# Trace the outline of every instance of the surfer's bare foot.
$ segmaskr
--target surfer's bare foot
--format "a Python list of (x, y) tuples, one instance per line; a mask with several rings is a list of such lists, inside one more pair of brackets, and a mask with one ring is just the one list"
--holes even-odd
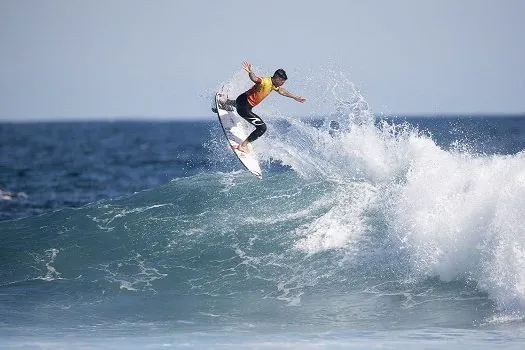
[(248, 142), (244, 142), (238, 146), (237, 149), (241, 152), (246, 153), (250, 153), (252, 149), (251, 144)]

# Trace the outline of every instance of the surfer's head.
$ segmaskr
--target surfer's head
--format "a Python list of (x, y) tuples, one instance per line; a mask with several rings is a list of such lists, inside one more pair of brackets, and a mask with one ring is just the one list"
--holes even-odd
[(274, 86), (278, 87), (282, 85), (286, 82), (287, 78), (286, 72), (282, 69), (277, 69), (272, 77), (272, 82)]

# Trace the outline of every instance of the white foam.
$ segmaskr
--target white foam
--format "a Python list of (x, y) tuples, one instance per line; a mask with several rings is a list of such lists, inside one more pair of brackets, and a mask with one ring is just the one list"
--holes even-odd
[(501, 308), (516, 307), (525, 310), (525, 227), (522, 223), (525, 206), (525, 184), (520, 180), (525, 174), (525, 153), (511, 156), (473, 157), (469, 155), (430, 150), (414, 159), (408, 172), (406, 183), (394, 190), (397, 194), (391, 204), (393, 221), (391, 227), (411, 250), (414, 270), (423, 276), (438, 276), (445, 281), (461, 278), (474, 280), (495, 299)]
[(38, 264), (45, 263), (46, 272), (44, 276), (39, 276), (34, 279), (38, 280), (51, 281), (62, 279), (60, 271), (59, 273), (54, 266), (56, 258), (61, 250), (55, 248), (51, 248), (46, 250), (44, 255), (40, 256), (40, 255), (35, 256), (35, 262), (40, 263)]
[(319, 217), (310, 224), (300, 227), (297, 233), (301, 238), (296, 243), (296, 248), (303, 250), (309, 253), (314, 253), (335, 248), (345, 247), (358, 240), (361, 236), (368, 228), (365, 222), (365, 212), (370, 202), (375, 200), (376, 192), (374, 187), (364, 183), (356, 183), (343, 186), (333, 200), (333, 206), (324, 214)]
[[(268, 134), (257, 141), (257, 149), (263, 160), (278, 160), (289, 167), (306, 180), (323, 178), (338, 184), (333, 192), (333, 206), (329, 211), (298, 231), (297, 248), (313, 253), (346, 247), (367, 232), (366, 217), (370, 209), (380, 208), (391, 235), (395, 235), (409, 253), (414, 276), (422, 278), (437, 276), (444, 281), (463, 279), (473, 280), (496, 301), (500, 308), (525, 310), (525, 227), (523, 223), (525, 210), (525, 153), (505, 156), (496, 155), (482, 156), (471, 154), (460, 145), (454, 150), (443, 150), (430, 137), (408, 127), (383, 124), (378, 127), (371, 122), (369, 107), (355, 87), (344, 80), (317, 79), (316, 84), (324, 81), (326, 100), (331, 96), (335, 109), (322, 127), (313, 127), (291, 116), (285, 116), (291, 125), (282, 134), (270, 126)], [(329, 120), (336, 120), (340, 126), (339, 130), (330, 130)], [(347, 102), (339, 94), (346, 88)], [(275, 110), (274, 116), (282, 114)]]
[(101, 264), (99, 268), (105, 272), (107, 281), (118, 284), (121, 290), (136, 291), (156, 291), (153, 287), (153, 282), (156, 280), (165, 278), (168, 273), (162, 273), (157, 269), (150, 266), (140, 254), (136, 254), (136, 255), (120, 262), (115, 262), (108, 264)]

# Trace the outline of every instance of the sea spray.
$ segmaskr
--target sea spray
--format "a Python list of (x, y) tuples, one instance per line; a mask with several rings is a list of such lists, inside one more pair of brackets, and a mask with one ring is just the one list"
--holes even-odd
[[(430, 135), (423, 130), (394, 122), (375, 121), (364, 98), (351, 82), (342, 75), (329, 71), (325, 76), (307, 80), (323, 92), (319, 99), (331, 105), (332, 111), (317, 119), (317, 125), (279, 111), (273, 103), (266, 111), (270, 132), (257, 142), (257, 149), (264, 161), (276, 161), (290, 168), (301, 177), (312, 180), (324, 179), (337, 184), (334, 190), (331, 210), (297, 231), (298, 239), (296, 247), (312, 253), (330, 249), (348, 248), (365, 233), (375, 229), (367, 225), (370, 213), (383, 216), (387, 229), (386, 236), (394, 236), (399, 244), (398, 249), (410, 252), (410, 276), (424, 279), (436, 276), (446, 282), (456, 280), (473, 281), (493, 298), (501, 308), (525, 310), (525, 228), (522, 221), (525, 210), (525, 153), (503, 156), (471, 153), (467, 140), (456, 141), (446, 149), (437, 145)], [(283, 127), (277, 120), (287, 120)]]

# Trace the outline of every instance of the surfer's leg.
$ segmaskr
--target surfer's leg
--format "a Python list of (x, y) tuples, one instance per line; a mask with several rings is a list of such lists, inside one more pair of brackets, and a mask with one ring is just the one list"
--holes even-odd
[(267, 130), (267, 126), (263, 120), (258, 116), (254, 113), (250, 111), (249, 115), (250, 113), (249, 119), (244, 118), (256, 128), (248, 137), (246, 141), (250, 143), (254, 141), (264, 134)]
[(250, 111), (249, 116), (245, 118), (247, 121), (255, 127), (255, 130), (239, 145), (238, 149), (239, 151), (248, 153), (252, 151), (251, 143), (257, 139), (265, 133), (267, 129), (267, 127), (263, 120), (254, 113)]
[(255, 127), (255, 129), (239, 147), (239, 150), (246, 152), (248, 148), (249, 143), (253, 142), (265, 133), (267, 129), (265, 122), (257, 115), (252, 111), (252, 106), (248, 103), (247, 99), (246, 94), (243, 94), (238, 97), (236, 101), (237, 109), (238, 114), (244, 119), (248, 122)]

